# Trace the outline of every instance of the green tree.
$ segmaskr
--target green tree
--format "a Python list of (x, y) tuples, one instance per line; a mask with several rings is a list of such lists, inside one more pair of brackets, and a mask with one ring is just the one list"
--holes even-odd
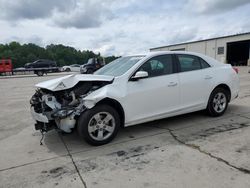
[[(73, 47), (65, 46), (61, 44), (56, 45), (52, 44), (49, 45), (44, 48), (39, 46), (35, 44), (30, 43), (21, 45), (20, 43), (14, 41), (7, 44), (0, 44), (0, 59), (6, 58), (10, 58), (12, 60), (14, 67), (15, 68), (19, 67), (23, 67), (26, 63), (29, 63), (39, 59), (48, 59), (53, 60), (57, 62), (58, 66), (61, 66), (75, 64), (83, 64), (87, 63), (88, 59), (91, 58), (97, 57), (102, 58), (101, 54), (100, 53), (96, 54), (92, 51), (86, 50), (83, 51), (77, 50)], [(106, 64), (113, 60), (117, 58), (118, 57), (113, 56), (109, 56), (111, 57), (105, 57)]]

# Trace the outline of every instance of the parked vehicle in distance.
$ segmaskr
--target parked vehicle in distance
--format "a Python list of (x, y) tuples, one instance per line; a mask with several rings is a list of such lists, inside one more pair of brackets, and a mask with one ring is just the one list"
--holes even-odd
[(47, 74), (49, 72), (59, 72), (59, 68), (57, 67), (57, 63), (55, 61), (43, 59), (38, 59), (40, 60), (37, 60), (31, 63), (26, 63), (24, 66), (24, 68), (28, 71), (35, 71), (33, 72), (39, 76), (43, 76), (43, 74)]
[(116, 135), (120, 127), (125, 127), (137, 124), (169, 117), (192, 112), (206, 109), (211, 116), (222, 116), (228, 107), (228, 103), (237, 97), (239, 92), (239, 79), (237, 73), (230, 64), (224, 64), (204, 55), (196, 53), (178, 51), (172, 52), (152, 52), (147, 54), (123, 57), (119, 58), (100, 69), (92, 75), (70, 75), (37, 84), (38, 89), (31, 99), (31, 112), (33, 117), (36, 121), (35, 128), (40, 131), (45, 132), (55, 127), (69, 133), (75, 127), (78, 132), (89, 144), (96, 145), (101, 145), (110, 142)]
[(77, 64), (73, 64), (71, 65), (63, 66), (61, 70), (61, 71), (72, 72), (70, 71), (75, 72), (80, 72), (80, 66), (82, 65)]
[(44, 68), (57, 67), (57, 65), (55, 61), (48, 60), (42, 59), (38, 59), (40, 60), (37, 60), (31, 63), (27, 63), (23, 66), (26, 68)]
[(81, 64), (80, 70), (81, 74), (91, 74), (95, 72), (95, 71), (99, 69), (105, 65), (105, 63), (103, 59), (95, 58), (90, 58), (86, 64), (82, 65)]
[(0, 74), (3, 73), (12, 72), (13, 71), (13, 67), (11, 59), (0, 59)]

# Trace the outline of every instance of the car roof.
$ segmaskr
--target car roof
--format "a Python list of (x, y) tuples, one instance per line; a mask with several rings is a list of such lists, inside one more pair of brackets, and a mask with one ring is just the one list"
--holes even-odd
[(201, 58), (207, 62), (212, 66), (217, 66), (224, 65), (224, 64), (216, 60), (215, 59), (200, 53), (187, 51), (156, 51), (154, 52), (149, 52), (140, 54), (132, 55), (135, 56), (145, 56), (145, 58), (148, 58), (153, 57), (158, 55), (175, 54), (184, 54), (197, 56)]
[(172, 54), (184, 54), (195, 55), (199, 55), (197, 56), (204, 55), (199, 53), (187, 51), (156, 51), (154, 52), (149, 52), (133, 55), (136, 56), (153, 56), (157, 55)]

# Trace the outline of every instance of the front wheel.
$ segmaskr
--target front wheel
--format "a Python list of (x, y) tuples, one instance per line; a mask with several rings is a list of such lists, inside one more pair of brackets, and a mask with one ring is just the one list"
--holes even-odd
[(208, 103), (207, 108), (208, 114), (215, 117), (223, 115), (226, 110), (228, 106), (229, 99), (228, 95), (228, 91), (222, 88), (216, 88), (211, 94)]
[(120, 127), (120, 119), (119, 115), (115, 109), (110, 106), (106, 105), (98, 105), (93, 108), (89, 110), (82, 113), (78, 120), (77, 130), (78, 130), (79, 135), (83, 137), (86, 141), (88, 143), (95, 146), (102, 145), (108, 143), (113, 140), (113, 139), (116, 135), (117, 134)]

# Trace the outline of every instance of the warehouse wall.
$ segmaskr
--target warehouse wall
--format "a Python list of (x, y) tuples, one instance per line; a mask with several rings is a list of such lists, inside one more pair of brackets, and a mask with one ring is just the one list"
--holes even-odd
[[(227, 59), (226, 61), (227, 55), (227, 43), (232, 42), (242, 41), (246, 40), (250, 40), (250, 34), (246, 34), (242, 35), (234, 36), (229, 37), (214, 39), (203, 41), (191, 43), (182, 44), (178, 45), (173, 45), (149, 50), (152, 51), (165, 51), (180, 50), (196, 52), (204, 54), (214, 58), (221, 62), (226, 63), (227, 63)], [(222, 49), (220, 50), (224, 49), (222, 54), (218, 54), (218, 48)], [(250, 59), (248, 62), (249, 62), (250, 65)]]

